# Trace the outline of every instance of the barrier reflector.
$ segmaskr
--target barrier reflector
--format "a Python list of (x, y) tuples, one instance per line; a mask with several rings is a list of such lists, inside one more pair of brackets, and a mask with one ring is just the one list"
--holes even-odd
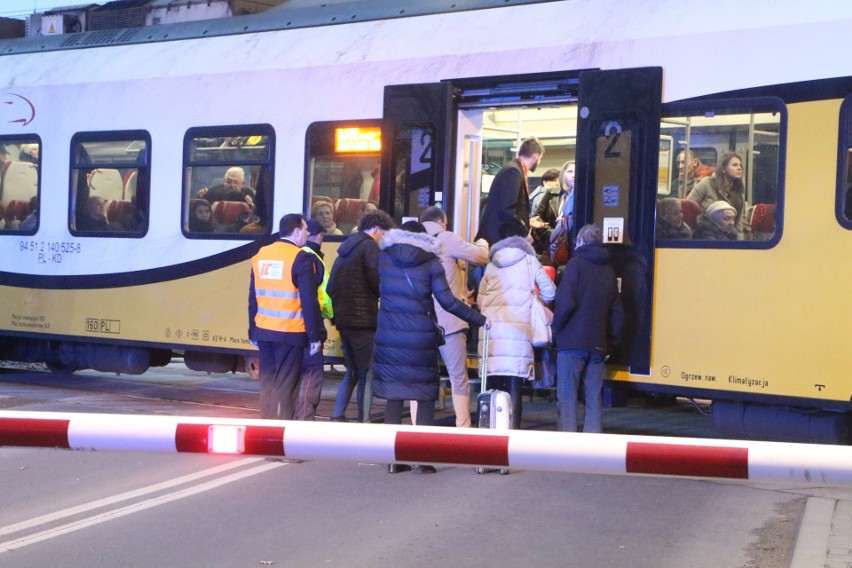
[(442, 434), (401, 431), (396, 433), (395, 446), (395, 454), (397, 462), (436, 463), (465, 464), (473, 463), (483, 465), (509, 467), (509, 437), (504, 435), (487, 436), (464, 434)]
[(245, 437), (245, 453), (254, 455), (285, 456), (284, 443), (285, 428), (280, 426), (250, 426), (246, 426)]
[(630, 473), (640, 473), (670, 475), (743, 479), (748, 479), (748, 449), (728, 447), (627, 442), (626, 471)]
[(44, 447), (69, 448), (68, 435), (68, 427), (70, 420), (13, 418), (0, 418), (0, 429), (3, 433), (2, 440), (2, 445), (33, 447)]

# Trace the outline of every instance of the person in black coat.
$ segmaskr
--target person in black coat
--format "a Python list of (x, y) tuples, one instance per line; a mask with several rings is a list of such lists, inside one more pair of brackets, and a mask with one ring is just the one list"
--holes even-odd
[(385, 233), (393, 227), (393, 220), (383, 210), (363, 216), (359, 223), (357, 232), (346, 239), (339, 247), (326, 290), (331, 298), (334, 314), (333, 322), (339, 331), (346, 373), (337, 391), (335, 406), (331, 420), (344, 422), (346, 408), (357, 385), (358, 420), (368, 420), (364, 407), (365, 385), (372, 360), (378, 313), (379, 287), (378, 264), (379, 249), (378, 242)]
[[(437, 239), (427, 234), (425, 228), (418, 222), (409, 222), (402, 226), (419, 232), (392, 230), (386, 233), (380, 242), (379, 275), (381, 299), (373, 362), (373, 394), (387, 400), (385, 422), (391, 424), (400, 424), (404, 400), (418, 400), (416, 425), (432, 425), (434, 420), (434, 408), (439, 386), (438, 348), (442, 335), (437, 325), (433, 297), (447, 311), (472, 325), (483, 326), (486, 318), (455, 297), (449, 287), (443, 267), (438, 256), (442, 246)], [(390, 464), (389, 472), (394, 473), (411, 468), (400, 464)], [(433, 466), (421, 466), (421, 471), (434, 472)]]
[(623, 313), (614, 270), (608, 265), (609, 253), (602, 243), (601, 229), (593, 225), (587, 225), (578, 232), (575, 252), (568, 263), (556, 293), (552, 331), (557, 350), (557, 389), (558, 407), (562, 431), (577, 432), (577, 393), (580, 380), (585, 384), (585, 409), (584, 432), (601, 432), (602, 386), (604, 375), (604, 361), (618, 341), (623, 319)]
[[(504, 165), (493, 180), (481, 215), (479, 229), (476, 239), (483, 238), (491, 245), (500, 240), (499, 229), (506, 221), (514, 217), (520, 220), (526, 228), (530, 229), (530, 206), (527, 176), (528, 172), (534, 172), (544, 154), (544, 147), (537, 138), (532, 137), (525, 140), (520, 146), (517, 158)], [(543, 222), (536, 226), (546, 226)]]

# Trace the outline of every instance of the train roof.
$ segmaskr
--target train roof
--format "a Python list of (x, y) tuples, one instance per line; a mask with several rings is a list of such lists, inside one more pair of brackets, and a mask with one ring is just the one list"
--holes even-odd
[(264, 13), (225, 19), (0, 41), (0, 91), (14, 87), (126, 81), (171, 77), (298, 69), (309, 75), (334, 66), (336, 73), (361, 73), (381, 69), (384, 84), (393, 84), (401, 67), (408, 66), (405, 82), (423, 82), (479, 76), (510, 76), (557, 70), (659, 66), (664, 68), (663, 99), (669, 101), (772, 85), (850, 76), (845, 54), (852, 52), (852, 4), (846, 0), (827, 0), (814, 4), (757, 0), (745, 4), (738, 0), (693, 3), (671, 0), (626, 3), (620, 0), (468, 0), (398, 1), (374, 0), (323, 2), (319, 7), (311, 0), (294, 0)]
[[(224, 18), (152, 26), (92, 31), (69, 34), (0, 40), (0, 56), (13, 54), (87, 48), (127, 44), (159, 42), (271, 31), (336, 25), (486, 9), (500, 7), (551, 2), (559, 0), (430, 0), (426, 2), (419, 0), (291, 0), (261, 13)], [(174, 0), (161, 0), (152, 3), (148, 0), (125, 0), (129, 2), (149, 3), (153, 7), (174, 3)], [(105, 10), (118, 1), (98, 7)]]

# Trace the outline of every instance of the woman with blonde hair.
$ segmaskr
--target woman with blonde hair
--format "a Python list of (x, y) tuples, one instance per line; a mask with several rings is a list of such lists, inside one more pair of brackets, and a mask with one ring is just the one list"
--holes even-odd
[(334, 205), (331, 201), (323, 199), (315, 202), (311, 209), (311, 219), (317, 220), (323, 228), (323, 235), (343, 235), (342, 231), (337, 226), (334, 220), (334, 215), (335, 209)]

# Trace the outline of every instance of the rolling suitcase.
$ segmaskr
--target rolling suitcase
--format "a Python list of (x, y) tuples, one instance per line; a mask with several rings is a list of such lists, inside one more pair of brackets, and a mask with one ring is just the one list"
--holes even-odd
[[(512, 422), (512, 405), (510, 396), (508, 392), (494, 389), (487, 389), (489, 332), (487, 328), (482, 328), (483, 340), (480, 375), (481, 385), (481, 391), (477, 398), (477, 412), (479, 428), (501, 429), (510, 429)], [(482, 474), (496, 470), (483, 467), (478, 467), (475, 472)], [(499, 468), (500, 475), (506, 475), (510, 472), (508, 468)]]

